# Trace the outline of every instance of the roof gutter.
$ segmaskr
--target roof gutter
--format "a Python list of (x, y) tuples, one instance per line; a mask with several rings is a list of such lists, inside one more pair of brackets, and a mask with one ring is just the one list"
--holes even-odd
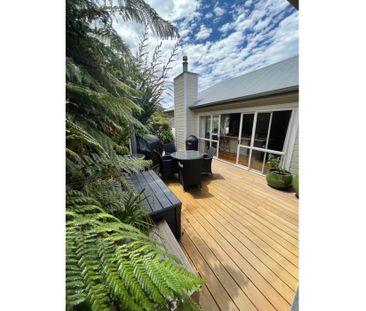
[(298, 85), (281, 89), (264, 92), (240, 97), (223, 100), (217, 101), (195, 106), (188, 107), (192, 110), (194, 110), (211, 106), (214, 106), (227, 103), (231, 103), (241, 101), (245, 101), (257, 99), (261, 99), (271, 97), (275, 95), (287, 95), (299, 91)]

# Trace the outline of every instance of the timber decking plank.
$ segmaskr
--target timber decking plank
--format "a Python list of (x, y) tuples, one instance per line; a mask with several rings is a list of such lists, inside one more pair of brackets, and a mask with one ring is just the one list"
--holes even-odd
[[(290, 242), (294, 242), (298, 233), (294, 231), (290, 228), (282, 223), (280, 223), (272, 218), (269, 212), (264, 214), (262, 209), (258, 205), (254, 206), (250, 203), (246, 205), (246, 211), (251, 215), (260, 221), (261, 221), (273, 230), (277, 232), (284, 237)], [(234, 192), (230, 189), (225, 189), (225, 191), (217, 195), (226, 196), (231, 201), (242, 205), (243, 201), (247, 202), (248, 198), (245, 198), (245, 193), (241, 193), (240, 197), (238, 196), (238, 192)], [(218, 186), (211, 186), (212, 189)], [(225, 188), (225, 186), (221, 186), (221, 188)]]
[(277, 216), (281, 221), (285, 221), (287, 225), (290, 225), (292, 230), (298, 231), (298, 220), (296, 214), (292, 211), (283, 209), (283, 205), (280, 207), (267, 199), (261, 199), (258, 194), (253, 194), (255, 191), (251, 185), (250, 188), (244, 187), (241, 184), (243, 183), (241, 179), (241, 183), (236, 182), (234, 183), (229, 181), (224, 184), (219, 185), (231, 193), (237, 193), (239, 190), (242, 195), (240, 199), (244, 199), (247, 203), (252, 205), (254, 207), (258, 208), (260, 207), (273, 217)]
[(273, 295), (275, 290), (278, 293), (281, 293), (281, 295), (288, 303), (292, 302), (294, 291), (273, 272), (266, 266), (262, 262), (243, 246), (237, 238), (231, 234), (218, 222), (213, 221), (213, 218), (208, 216), (202, 216), (199, 212), (194, 210), (190, 205), (187, 210), (200, 222), (203, 227), (208, 228), (211, 235), (214, 236), (216, 240), (220, 240), (223, 244), (232, 249), (237, 258), (241, 257), (242, 266), (245, 267), (248, 277), (253, 280), (257, 287), (261, 287), (265, 280), (267, 284), (271, 284), (271, 286), (274, 290), (271, 291)]
[[(204, 310), (220, 311), (220, 309), (216, 303), (209, 290), (205, 284), (204, 284), (200, 293), (199, 299), (199, 303)], [(198, 270), (193, 261), (190, 257), (188, 253), (185, 249), (183, 244), (180, 242), (181, 247), (184, 253), (192, 265), (199, 275), (201, 277), (202, 277), (201, 273)]]
[(235, 247), (228, 242), (217, 230), (208, 223), (207, 223), (201, 218), (197, 218), (191, 214), (187, 211), (185, 211), (187, 216), (189, 216), (189, 220), (192, 224), (193, 219), (197, 222), (196, 226), (202, 227), (198, 230), (205, 230), (209, 236), (205, 235), (205, 241), (209, 241), (212, 243), (212, 239), (222, 247), (230, 258), (236, 263), (239, 268), (258, 289), (271, 303), (278, 310), (284, 310), (290, 306), (289, 302), (276, 291), (266, 279), (261, 276), (235, 248)]
[(279, 263), (282, 263), (286, 266), (283, 266), (289, 269), (297, 279), (298, 268), (298, 258), (291, 253), (286, 250), (272, 240), (268, 239), (257, 230), (250, 230), (250, 223), (245, 222), (245, 218), (240, 217), (225, 206), (216, 206), (212, 204), (211, 206), (215, 212), (221, 213), (221, 217), (225, 218), (226, 220), (231, 222), (239, 231), (245, 235), (254, 243)]
[(217, 304), (221, 310), (238, 310), (236, 305), (227, 293), (225, 289), (220, 282), (211, 269), (210, 269), (205, 260), (191, 241), (188, 235), (183, 235), (181, 239), (182, 243), (192, 259), (195, 264), (201, 275), (204, 279), (208, 288), (209, 288), (211, 293)]
[(216, 256), (217, 260), (220, 261), (225, 268), (233, 279), (247, 296), (251, 300), (258, 310), (276, 310), (266, 298), (255, 286), (247, 276), (243, 273), (232, 259), (225, 252), (220, 246), (212, 240), (206, 244), (202, 239), (207, 237), (207, 232), (206, 234), (203, 230), (203, 234), (201, 227), (196, 230), (197, 224), (195, 225), (191, 224), (189, 220), (186, 220), (187, 225), (186, 228), (187, 232), (191, 238), (196, 244), (206, 257), (208, 253), (211, 256)]
[[(296, 255), (298, 251), (298, 241), (289, 235), (284, 231), (280, 229), (272, 224), (267, 219), (260, 216), (254, 212), (253, 212), (245, 206), (245, 208), (242, 208), (244, 204), (237, 201), (233, 199), (230, 202), (232, 208), (238, 211), (239, 215), (240, 215), (246, 218), (254, 225), (277, 241), (286, 248), (290, 251)], [(217, 193), (216, 196), (224, 201), (231, 198), (226, 195)]]
[(234, 280), (225, 268), (224, 266), (209, 249), (200, 239), (195, 238), (195, 235), (190, 231), (189, 237), (200, 253), (205, 259), (209, 266), (218, 278), (230, 296), (235, 298), (235, 303), (240, 310), (250, 310), (254, 311), (257, 310), (256, 308), (238, 284)]
[(210, 214), (210, 219), (224, 220), (231, 223), (234, 226), (227, 226), (227, 230), (235, 237), (249, 250), (265, 264), (269, 267), (282, 279), (288, 284), (293, 284), (293, 289), (297, 289), (297, 268), (283, 257), (277, 254), (277, 252), (270, 248), (253, 234), (252, 234), (234, 218), (228, 217), (223, 211), (218, 209), (214, 204), (210, 204), (204, 212), (201, 208), (198, 212), (205, 217), (204, 213)]
[[(200, 295), (200, 304), (207, 310), (227, 310), (229, 305), (232, 309), (247, 310), (251, 306), (260, 311), (288, 311), (293, 300), (298, 283), (298, 201), (293, 193), (278, 191), (267, 186), (264, 177), (240, 169), (214, 159), (213, 164), (213, 176), (202, 180), (202, 190), (192, 189), (185, 193), (178, 181), (170, 180), (166, 183), (182, 204), (183, 233), (181, 244), (188, 258), (201, 276), (210, 278)], [(217, 296), (225, 287), (223, 300)], [(232, 300), (232, 305), (227, 299)]]
[[(267, 243), (263, 243), (263, 241), (259, 239), (258, 235), (258, 231), (253, 230), (251, 231), (247, 226), (246, 218), (237, 213), (231, 210), (229, 201), (227, 200), (221, 201), (214, 197), (212, 198), (208, 198), (202, 201), (202, 204), (207, 206), (208, 202), (213, 209), (213, 210), (221, 214), (220, 217), (226, 218), (229, 223), (236, 224), (237, 229), (241, 229), (242, 232), (252, 240), (258, 241), (258, 242), (262, 247), (260, 248), (268, 248), (268, 243), (272, 246), (274, 240), (262, 239), (267, 242)], [(297, 256), (290, 256), (289, 261), (294, 261), (297, 267)], [(244, 221), (245, 225), (241, 223)]]

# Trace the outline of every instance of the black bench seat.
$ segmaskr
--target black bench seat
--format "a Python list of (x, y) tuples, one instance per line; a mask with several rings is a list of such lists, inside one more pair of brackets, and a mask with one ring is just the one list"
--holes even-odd
[(144, 192), (146, 199), (142, 202), (155, 223), (165, 219), (178, 241), (181, 235), (181, 203), (174, 194), (164, 183), (156, 173), (152, 170), (148, 170), (143, 172), (131, 175), (131, 179), (136, 191), (140, 192), (145, 188)]

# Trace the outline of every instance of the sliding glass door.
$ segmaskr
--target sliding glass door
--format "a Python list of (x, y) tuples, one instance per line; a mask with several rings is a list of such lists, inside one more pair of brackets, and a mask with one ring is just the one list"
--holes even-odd
[(277, 111), (256, 111), (245, 113), (234, 113), (203, 115), (199, 117), (199, 129), (198, 133), (199, 145), (199, 151), (206, 153), (208, 149), (212, 146), (216, 148), (218, 158), (244, 167), (249, 170), (265, 174), (269, 168), (267, 164), (269, 153), (281, 158), (281, 164), (283, 162), (286, 151), (285, 149), (288, 130), (292, 113), (292, 109)]
[(202, 153), (206, 153), (208, 149), (212, 146), (218, 149), (219, 139), (220, 116), (221, 115), (210, 115), (206, 116), (201, 116), (199, 119), (199, 130), (198, 137), (199, 141), (198, 150), (202, 152)]
[(203, 153), (207, 152), (208, 149), (210, 144), (211, 121), (211, 116), (201, 116), (199, 119), (199, 131), (198, 135), (199, 141), (198, 146), (198, 150), (202, 152)]
[(241, 121), (241, 126), (239, 143), (238, 150), (238, 164), (239, 164), (248, 168), (249, 168), (250, 159), (251, 151), (251, 145), (253, 129), (253, 126), (255, 114), (251, 113), (252, 114), (242, 114)]
[(220, 123), (219, 139), (218, 158), (228, 161), (232, 163), (236, 164), (237, 158), (237, 149), (239, 138), (240, 119), (241, 113), (235, 113), (233, 114), (222, 114), (220, 117), (221, 122)]
[[(211, 146), (217, 149), (218, 149), (219, 139), (219, 135), (220, 119), (220, 115), (212, 115), (211, 132)], [(217, 153), (216, 154), (217, 156)]]
[(284, 147), (290, 121), (292, 111), (290, 110), (280, 111), (258, 112), (248, 114), (242, 114), (241, 123), (241, 132), (240, 143), (238, 147), (238, 159), (237, 164), (241, 165), (251, 170), (264, 174), (268, 171), (268, 167), (267, 163), (269, 154), (272, 154), (281, 158), (281, 164), (285, 153)]

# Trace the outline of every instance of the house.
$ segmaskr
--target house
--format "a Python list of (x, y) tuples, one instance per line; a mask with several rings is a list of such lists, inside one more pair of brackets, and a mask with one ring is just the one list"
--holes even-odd
[(298, 174), (298, 101), (299, 97), (298, 78), (298, 56), (293, 57), (228, 80), (223, 81), (205, 90), (198, 92), (198, 74), (188, 71), (188, 58), (183, 56), (183, 72), (174, 78), (174, 124), (177, 149), (185, 150), (185, 139), (192, 134), (199, 138), (199, 150), (205, 152), (211, 145), (217, 149), (216, 157), (221, 160), (229, 162), (235, 165), (264, 175), (268, 169), (267, 161), (269, 153), (281, 157), (281, 165), (294, 173)]

